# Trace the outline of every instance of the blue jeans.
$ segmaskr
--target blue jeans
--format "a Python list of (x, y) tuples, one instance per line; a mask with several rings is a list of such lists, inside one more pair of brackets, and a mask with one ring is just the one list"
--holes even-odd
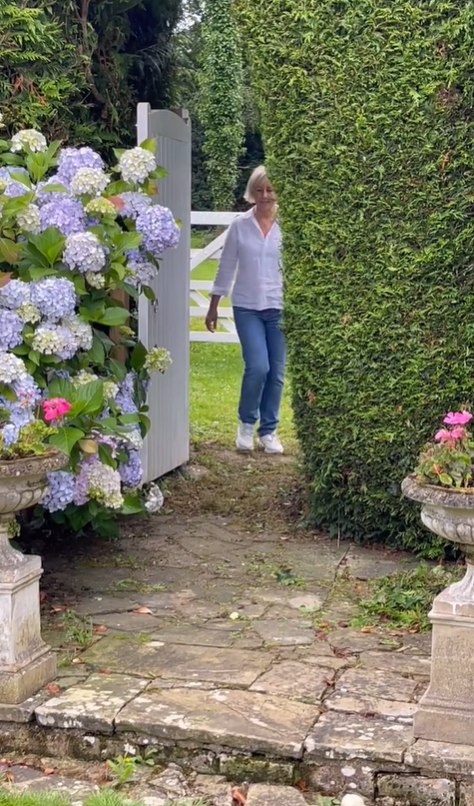
[(281, 311), (276, 309), (254, 310), (241, 307), (233, 307), (234, 319), (242, 350), (242, 354), (245, 366), (242, 382), (238, 413), (241, 423), (254, 424), (259, 420), (258, 434), (262, 436), (276, 431), (279, 419), (279, 411), (283, 387), (286, 353), (284, 336), (281, 327)]

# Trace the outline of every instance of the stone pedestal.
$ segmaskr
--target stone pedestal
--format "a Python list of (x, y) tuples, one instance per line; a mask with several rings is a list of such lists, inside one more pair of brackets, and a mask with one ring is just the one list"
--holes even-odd
[(474, 566), (468, 558), (466, 575), (461, 581), (450, 586), (435, 598), (429, 617), (433, 626), (431, 675), (429, 688), (419, 703), (419, 708), (415, 715), (414, 726), (415, 737), (437, 741), (474, 746)]
[(56, 676), (56, 658), (41, 638), (39, 599), (39, 580), (42, 573), (40, 556), (25, 556), (5, 545), (5, 536), (0, 522), (0, 540), (3, 544), (0, 549), (0, 703), (16, 704), (22, 702), (36, 692)]
[(474, 746), (474, 488), (466, 490), (453, 490), (420, 483), (413, 477), (407, 477), (402, 484), (402, 491), (407, 497), (422, 503), (421, 518), (425, 526), (436, 534), (457, 544), (466, 555), (466, 574), (460, 582), (452, 584), (435, 598), (429, 617), (433, 626), (430, 686), (420, 702), (414, 721), (414, 733), (416, 738), (449, 743)]
[(42, 641), (40, 627), (39, 581), (42, 573), (40, 557), (24, 555), (10, 545), (9, 525), (13, 518), (13, 513), (34, 505), (40, 500), (47, 485), (47, 473), (63, 467), (67, 459), (61, 454), (53, 452), (47, 455), (0, 462), (0, 704), (18, 704), (29, 698), (56, 676), (56, 658), (48, 646)]

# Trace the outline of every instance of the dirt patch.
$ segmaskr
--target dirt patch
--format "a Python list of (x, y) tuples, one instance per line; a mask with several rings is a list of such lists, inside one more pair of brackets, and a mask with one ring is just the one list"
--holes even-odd
[(162, 482), (165, 498), (164, 514), (179, 514), (184, 515), (211, 514), (230, 517), (248, 531), (259, 532), (269, 530), (291, 533), (302, 530), (306, 511), (303, 479), (297, 455), (270, 456), (258, 451), (247, 454), (240, 454), (218, 444), (206, 442), (193, 447), (188, 467), (168, 475)]

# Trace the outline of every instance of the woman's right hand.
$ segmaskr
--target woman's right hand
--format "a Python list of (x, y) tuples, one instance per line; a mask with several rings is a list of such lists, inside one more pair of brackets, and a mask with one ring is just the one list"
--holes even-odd
[(216, 332), (215, 331), (217, 326), (218, 316), (218, 311), (216, 306), (210, 305), (205, 319), (206, 329), (212, 333)]

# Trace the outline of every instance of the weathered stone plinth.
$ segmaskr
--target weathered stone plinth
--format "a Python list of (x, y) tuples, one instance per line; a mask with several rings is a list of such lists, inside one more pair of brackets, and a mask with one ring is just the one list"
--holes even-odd
[(0, 462), (0, 704), (18, 704), (29, 698), (56, 675), (56, 659), (41, 637), (39, 599), (39, 580), (42, 573), (41, 558), (36, 556), (25, 556), (10, 545), (9, 524), (16, 512), (34, 505), (40, 500), (47, 485), (47, 473), (63, 466), (66, 460), (62, 454), (54, 452), (43, 456)]
[[(56, 661), (55, 656), (41, 638), (39, 603), (39, 580), (42, 573), (40, 557), (34, 556), (27, 557), (7, 549), (7, 556), (1, 554), (0, 571), (0, 703), (18, 704), (28, 698), (56, 676)], [(15, 563), (11, 562), (14, 555)]]
[(429, 617), (433, 625), (431, 675), (429, 688), (421, 700), (414, 721), (414, 734), (416, 738), (474, 746), (474, 496), (471, 492), (453, 491), (420, 484), (412, 477), (403, 480), (402, 489), (406, 496), (422, 503), (421, 518), (426, 527), (436, 534), (459, 545), (466, 555), (467, 561), (466, 574), (462, 580), (450, 586), (435, 598)]
[(461, 581), (452, 585), (440, 594), (434, 601), (430, 619), (433, 625), (432, 648), (432, 662), (430, 686), (421, 700), (414, 721), (415, 737), (445, 742), (474, 745), (474, 565), (468, 560), (466, 575)]

